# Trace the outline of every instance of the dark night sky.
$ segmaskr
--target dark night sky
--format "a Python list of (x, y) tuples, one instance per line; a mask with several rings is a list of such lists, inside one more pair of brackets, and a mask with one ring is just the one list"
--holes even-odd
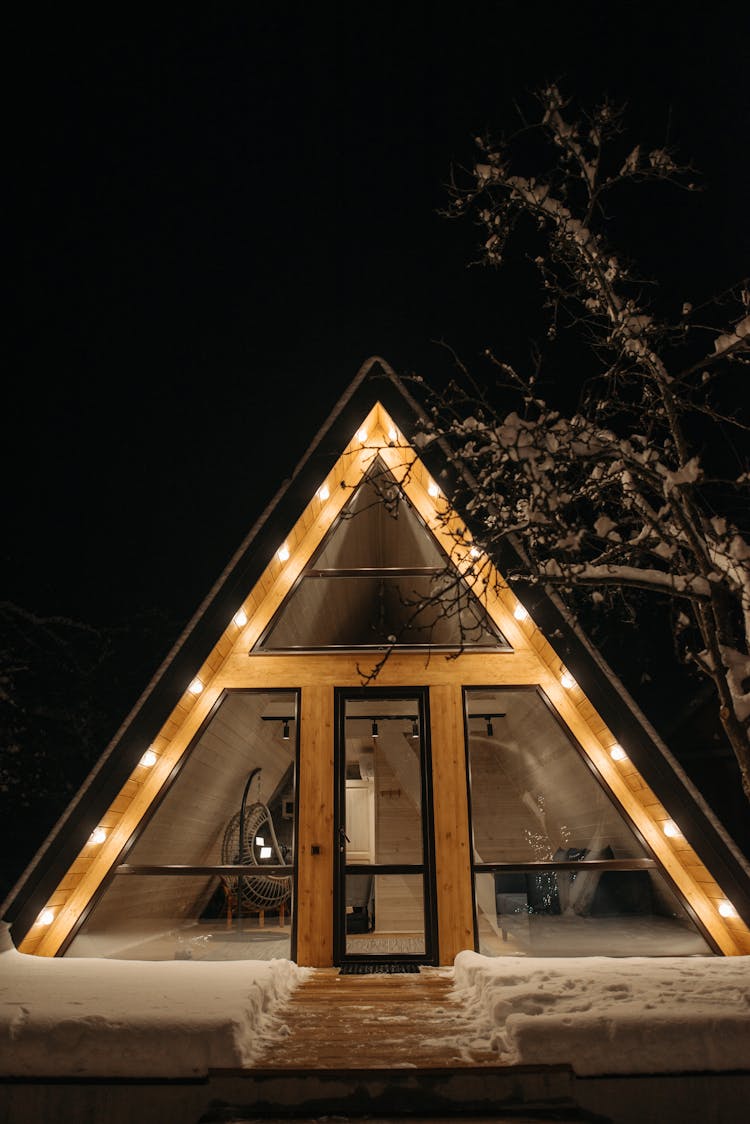
[(623, 99), (661, 142), (669, 118), (672, 139), (704, 170), (708, 192), (692, 203), (664, 257), (701, 286), (735, 281), (750, 258), (747, 213), (748, 155), (742, 151), (750, 109), (744, 66), (750, 61), (736, 5), (716, 4), (692, 17), (673, 4), (563, 5), (564, 13), (544, 17), (544, 4), (520, 18), (510, 4), (380, 5), (371, 17), (325, 2), (247, 16), (240, 4), (192, 15), (151, 11), (141, 22), (69, 11), (31, 21), (5, 37), (14, 72), (13, 132), (18, 144), (8, 163), (18, 196), (10, 233), (19, 239), (20, 261), (13, 282), (12, 352), (5, 379), (6, 593), (31, 608), (100, 620), (134, 603), (164, 602), (186, 620), (365, 357), (379, 352), (400, 371), (429, 374), (446, 363), (434, 340), (444, 338), (471, 360), (486, 343), (512, 343), (517, 317), (496, 276), (470, 268), (474, 231), (439, 217), (451, 163), (472, 160), (474, 133), (510, 122), (510, 101), (547, 77), (560, 77), (575, 94)]
[[(487, 271), (471, 270), (474, 231), (439, 217), (451, 163), (472, 162), (474, 134), (513, 123), (511, 101), (549, 78), (585, 100), (605, 95), (630, 103), (632, 124), (657, 145), (668, 138), (704, 172), (705, 194), (661, 211), (656, 225), (640, 219), (639, 240), (654, 256), (649, 264), (680, 280), (679, 299), (694, 299), (738, 280), (750, 261), (747, 217), (750, 23), (735, 4), (716, 3), (690, 11), (671, 3), (527, 5), (499, 3), (339, 5), (210, 6), (195, 13), (156, 4), (144, 16), (125, 10), (29, 12), (5, 28), (12, 89), (5, 175), (13, 180), (10, 352), (4, 383), (3, 596), (34, 610), (104, 624), (153, 605), (184, 625), (365, 358), (380, 353), (400, 372), (439, 373), (447, 359), (433, 340), (445, 339), (470, 361), (487, 345), (524, 347), (510, 289)], [(653, 239), (665, 217), (675, 219), (674, 234)]]

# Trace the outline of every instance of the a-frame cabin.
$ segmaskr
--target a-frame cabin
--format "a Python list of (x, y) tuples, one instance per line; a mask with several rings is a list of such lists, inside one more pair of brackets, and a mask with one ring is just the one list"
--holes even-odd
[(366, 361), (297, 468), (266, 509), (5, 903), (3, 914), (19, 950), (39, 955), (134, 957), (140, 959), (285, 957), (317, 967), (371, 960), (448, 965), (465, 948), (493, 955), (730, 955), (750, 953), (749, 865), (611, 671), (550, 594), (535, 586), (509, 588), (502, 578), (504, 558), (480, 556), (461, 517), (450, 505), (450, 475), (437, 447), (421, 456), (411, 440), (420, 407), (384, 360)]

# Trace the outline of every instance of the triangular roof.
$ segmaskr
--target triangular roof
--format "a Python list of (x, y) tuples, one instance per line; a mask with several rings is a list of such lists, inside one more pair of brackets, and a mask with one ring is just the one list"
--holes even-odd
[[(281, 604), (350, 493), (377, 454), (395, 475), (448, 554), (456, 550), (448, 528), (467, 527), (449, 506), (453, 468), (439, 442), (418, 455), (410, 439), (422, 410), (405, 385), (385, 361), (375, 356), (365, 362), (312, 441), (300, 463), (261, 514), (80, 789), (3, 904), (3, 914), (20, 949), (53, 955), (91, 904), (80, 888), (85, 867), (87, 886), (100, 885), (125, 849), (129, 832), (115, 825), (127, 805), (129, 822), (156, 797), (155, 776), (145, 782), (139, 764), (147, 746), (172, 738), (181, 727), (190, 728), (195, 697), (188, 686), (197, 679), (206, 683), (238, 643), (246, 655)], [(498, 592), (487, 591), (487, 605), (498, 627), (537, 658), (548, 676), (568, 669), (576, 683), (564, 703), (593, 763), (619, 801), (628, 805), (645, 839), (722, 952), (750, 953), (750, 870), (743, 856), (611, 669), (570, 618), (558, 597), (537, 585), (515, 585), (512, 594), (500, 577), (523, 557), (510, 539), (492, 561)], [(92, 830), (107, 817), (114, 826), (106, 847), (94, 858), (85, 849)], [(42, 908), (52, 904), (57, 919), (46, 934), (35, 924)], [(608, 749), (617, 741), (628, 745), (628, 761), (613, 764)], [(429, 484), (440, 479), (442, 516), (435, 519)], [(681, 838), (668, 840), (661, 829), (668, 818), (680, 824)], [(512, 617), (519, 593), (530, 616), (522, 622)], [(280, 544), (289, 545), (290, 564), (282, 571), (277, 556)], [(323, 481), (332, 482), (324, 503), (318, 491)], [(457, 564), (471, 566), (468, 528), (465, 557)], [(246, 616), (241, 626), (234, 623), (240, 607)], [(729, 901), (738, 916), (724, 916)], [(357, 437), (363, 426), (368, 433), (364, 441)]]

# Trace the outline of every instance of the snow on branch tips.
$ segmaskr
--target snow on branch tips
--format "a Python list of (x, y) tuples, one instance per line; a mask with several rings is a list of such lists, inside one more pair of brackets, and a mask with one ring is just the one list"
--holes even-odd
[[(655, 191), (696, 190), (696, 172), (670, 149), (629, 134), (624, 110), (605, 101), (591, 109), (580, 108), (552, 84), (521, 110), (521, 126), (496, 139), (476, 137), (477, 162), (450, 185), (446, 217), (471, 221), (479, 232), (478, 261), (510, 275), (514, 292), (525, 293), (540, 327), (525, 367), (485, 347), (480, 371), (472, 371), (454, 354), (458, 376), (443, 392), (421, 383), (431, 421), (423, 439), (447, 441), (475, 538), (489, 552), (510, 534), (521, 545), (526, 578), (554, 586), (572, 605), (611, 606), (613, 589), (624, 606), (635, 590), (674, 602), (674, 646), (680, 657), (714, 682), (717, 712), (738, 762), (745, 790), (750, 800), (750, 526), (750, 458), (744, 377), (750, 357), (750, 285), (743, 279), (715, 297), (674, 292), (658, 278), (644, 278), (628, 257), (627, 220), (641, 221)], [(502, 337), (511, 341), (511, 325), (505, 323)]]

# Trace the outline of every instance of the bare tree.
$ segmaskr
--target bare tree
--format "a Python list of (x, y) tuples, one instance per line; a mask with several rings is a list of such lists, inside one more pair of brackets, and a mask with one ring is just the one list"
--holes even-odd
[[(469, 217), (480, 228), (482, 265), (532, 267), (539, 281), (547, 340), (530, 353), (527, 370), (487, 350), (488, 371), (475, 374), (455, 355), (457, 377), (441, 390), (423, 386), (429, 420), (421, 440), (439, 440), (452, 451), (466, 512), (481, 546), (490, 550), (508, 535), (522, 546), (528, 568), (522, 576), (578, 598), (582, 592), (604, 607), (638, 590), (669, 599), (678, 654), (714, 682), (720, 720), (738, 762), (745, 794), (750, 798), (750, 548), (747, 535), (748, 499), (747, 418), (742, 416), (750, 364), (750, 298), (747, 281), (699, 306), (640, 277), (615, 246), (613, 217), (625, 191), (652, 183), (690, 191), (697, 190), (695, 173), (666, 148), (648, 149), (627, 141), (623, 110), (605, 102), (591, 111), (575, 110), (554, 85), (535, 94), (533, 113), (516, 132), (500, 140), (477, 138), (478, 158), (475, 167), (453, 174), (447, 215)], [(577, 380), (565, 375), (564, 359), (549, 379), (548, 355), (559, 346), (566, 329), (583, 347), (585, 374)], [(544, 381), (564, 383), (570, 406), (554, 408)]]

